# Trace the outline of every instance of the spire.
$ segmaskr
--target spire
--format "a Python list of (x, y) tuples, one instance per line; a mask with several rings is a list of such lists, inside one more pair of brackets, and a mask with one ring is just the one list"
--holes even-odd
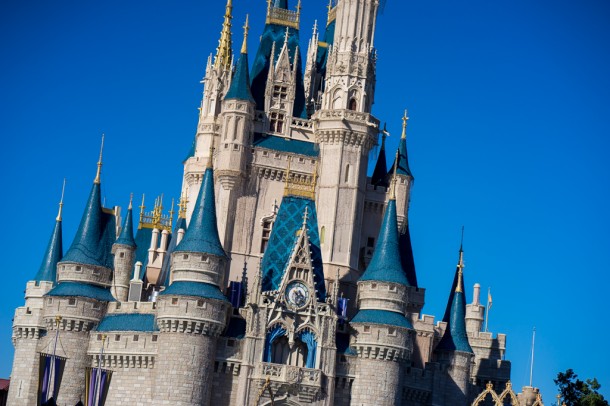
[(243, 39), (241, 50), (241, 54), (247, 54), (247, 42), (249, 27), (248, 20), (249, 22), (249, 16), (247, 13), (245, 23), (243, 27), (244, 30)]
[(398, 153), (398, 158), (394, 162), (392, 166), (392, 171), (398, 162), (398, 165), (396, 171), (398, 175), (406, 176), (412, 178), (414, 178), (410, 170), (408, 162), (407, 150), (406, 139), (406, 131), (409, 118), (407, 114), (407, 110), (406, 109), (402, 118), (402, 133), (401, 138), (399, 142)]
[(133, 202), (133, 194), (131, 194), (127, 213), (124, 226), (121, 233), (119, 237), (115, 243), (129, 246), (136, 247), (136, 245), (133, 234), (132, 204)]
[(410, 285), (416, 287), (418, 286), (416, 273), (413, 252), (408, 221), (406, 218), (403, 229), (399, 234), (399, 244), (401, 256), (401, 260), (402, 266), (405, 271), (408, 281)]
[(204, 176), (190, 221), (183, 238), (176, 248), (175, 252), (197, 252), (209, 254), (221, 257), (227, 257), (221, 243), (218, 233), (215, 203), (214, 182), (213, 169), (208, 167), (205, 171)]
[(451, 307), (453, 300), (454, 293), (458, 287), (458, 283), (460, 284), (459, 288), (463, 293), (465, 290), (463, 280), (463, 278), (460, 279), (459, 275), (460, 271), (464, 269), (463, 256), (463, 245), (464, 227), (462, 226), (461, 236), (461, 240), (459, 252), (458, 261), (451, 289), (450, 294), (449, 300), (447, 304), (443, 319), (442, 320), (447, 323), (450, 321)]
[(62, 220), (62, 213), (64, 196), (66, 181), (66, 180), (64, 177), (62, 189), (61, 199), (59, 203), (58, 216), (57, 214), (56, 220), (57, 222), (61, 222)]
[(102, 135), (101, 144), (99, 158), (97, 165), (97, 172), (94, 181), (95, 184), (100, 184), (101, 180), (101, 176), (102, 160), (103, 155), (104, 139), (105, 135), (103, 133)]
[(410, 286), (402, 266), (399, 248), (399, 243), (397, 219), (396, 206), (396, 201), (391, 198), (388, 202), (381, 227), (373, 256), (366, 270), (360, 279), (361, 281), (372, 280), (398, 283), (406, 286)]
[(249, 68), (247, 50), (247, 35), (249, 29), (248, 22), (248, 17), (247, 15), (244, 27), (244, 39), (240, 55), (236, 65), (235, 72), (228, 91), (225, 96), (225, 100), (230, 99), (246, 100), (254, 103), (254, 99), (251, 90), (250, 85)]
[(92, 187), (80, 224), (73, 241), (62, 261), (79, 263), (98, 266), (112, 267), (112, 261), (108, 258), (105, 246), (102, 241), (107, 221), (102, 211), (100, 178), (102, 162), (102, 156), (104, 136), (102, 136), (102, 146), (98, 163), (97, 174)]
[(457, 267), (455, 285), (452, 289), (448, 304), (449, 314), (448, 320), (442, 320), (448, 323), (444, 334), (436, 349), (447, 351), (457, 351), (469, 353), (474, 353), (468, 341), (465, 319), (466, 312), (465, 307), (466, 301), (464, 291), (463, 270), (464, 266), (463, 261), (463, 250), (460, 246), (460, 256)]
[(59, 205), (59, 211), (54, 228), (38, 271), (34, 279), (36, 282), (45, 281), (56, 282), (57, 268), (57, 264), (61, 259), (63, 255), (62, 236), (62, 221), (61, 214), (62, 210), (65, 186), (65, 179), (64, 179), (61, 198)]
[(232, 19), (232, 0), (227, 0), (226, 8), (220, 37), (215, 60), (215, 66), (218, 67), (229, 68), (231, 63), (232, 55), (231, 21)]
[(385, 141), (388, 134), (385, 123), (382, 132), (382, 138), (381, 145), (379, 153), (375, 167), (372, 175), (371, 182), (372, 186), (382, 186), (388, 188), (389, 184), (386, 178), (388, 172), (387, 169), (385, 147)]

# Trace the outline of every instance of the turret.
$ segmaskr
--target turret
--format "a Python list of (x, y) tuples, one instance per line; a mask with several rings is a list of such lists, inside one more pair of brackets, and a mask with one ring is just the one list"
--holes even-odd
[[(227, 257), (218, 236), (214, 191), (214, 175), (210, 160), (206, 169), (201, 186), (186, 233), (171, 255), (171, 284), (158, 295), (157, 302), (157, 322), (160, 332), (154, 387), (155, 391), (153, 405), (177, 404), (188, 405), (209, 405), (212, 387), (212, 375), (216, 352), (217, 338), (224, 330), (231, 305), (218, 287), (225, 287), (225, 264)], [(193, 351), (176, 351), (175, 348), (189, 348)]]
[(480, 284), (476, 283), (473, 288), (473, 300), (471, 304), (466, 305), (466, 329), (469, 334), (476, 334), (482, 331), (482, 326), (484, 318), (485, 308), (480, 302)]
[(474, 353), (469, 343), (466, 329), (465, 310), (466, 301), (464, 292), (463, 271), (463, 250), (460, 246), (460, 255), (457, 267), (455, 284), (451, 291), (448, 303), (448, 318), (443, 320), (447, 323), (442, 337), (434, 351), (434, 357), (441, 365), (440, 376), (437, 382), (438, 387), (433, 390), (433, 405), (443, 405), (450, 404), (458, 406), (466, 406), (469, 398), (470, 377)]
[(84, 397), (86, 381), (82, 379), (85, 369), (91, 365), (91, 360), (87, 352), (90, 331), (94, 329), (106, 310), (107, 303), (115, 300), (111, 294), (109, 289), (113, 282), (113, 258), (111, 248), (116, 239), (116, 228), (114, 211), (103, 208), (101, 202), (101, 176), (103, 141), (102, 136), (102, 147), (97, 165), (97, 173), (80, 224), (70, 248), (58, 264), (57, 284), (45, 297), (44, 318), (48, 333), (41, 341), (41, 347), (50, 352), (55, 339), (71, 344), (62, 347), (59, 355), (70, 360), (65, 365), (57, 399), (57, 404), (74, 404)]
[(222, 103), (223, 111), (220, 117), (222, 124), (222, 130), (221, 137), (217, 146), (215, 175), (219, 183), (218, 196), (219, 230), (221, 240), (226, 250), (230, 252), (233, 233), (233, 214), (236, 209), (237, 197), (242, 195), (243, 181), (246, 176), (252, 148), (254, 112), (255, 105), (250, 86), (247, 46), (248, 22), (246, 17), (242, 47), (230, 87)]
[(407, 152), (406, 136), (407, 132), (407, 126), (409, 118), (406, 109), (402, 119), (402, 132), (398, 148), (396, 152), (396, 156), (388, 174), (388, 180), (392, 173), (396, 172), (397, 178), (397, 203), (398, 219), (399, 225), (402, 229), (407, 221), (411, 187), (414, 179), (411, 171), (409, 167)]
[(56, 283), (57, 273), (57, 265), (63, 256), (62, 241), (62, 222), (63, 190), (59, 206), (59, 210), (54, 227), (40, 266), (33, 280), (27, 283), (25, 293), (25, 305), (16, 309), (13, 321), (13, 329), (12, 338), (15, 349), (11, 378), (13, 385), (9, 393), (8, 403), (12, 405), (27, 405), (36, 404), (38, 391), (38, 378), (40, 363), (40, 357), (38, 350), (40, 339), (47, 332), (43, 316), (44, 300), (43, 296), (51, 290)]
[(130, 199), (126, 218), (120, 236), (115, 242), (112, 247), (112, 252), (114, 256), (114, 282), (112, 286), (111, 291), (116, 300), (123, 302), (127, 300), (129, 289), (129, 283), (135, 260), (136, 245), (133, 233), (132, 205), (133, 201), (133, 194)]
[[(405, 316), (408, 301), (409, 285), (400, 257), (395, 195), (392, 195), (387, 205), (373, 257), (366, 270), (358, 282), (358, 312), (350, 323), (355, 332), (350, 345), (358, 353), (358, 379), (353, 386), (352, 399), (355, 403), (365, 405), (392, 405), (399, 404), (401, 400), (401, 383), (404, 370), (411, 358), (413, 347), (413, 326)], [(370, 392), (377, 393), (375, 397), (370, 396)], [(383, 375), (377, 371), (384, 371)]]
[(212, 147), (218, 144), (219, 134), (218, 117), (221, 113), (222, 101), (229, 89), (232, 79), (233, 56), (231, 27), (233, 0), (227, 0), (219, 41), (215, 56), (209, 55), (204, 77), (201, 82), (204, 88), (199, 114), (197, 129), (193, 145), (184, 162), (184, 175), (181, 195), (187, 197), (187, 201), (191, 202), (186, 210), (189, 218), (199, 189), (200, 182)]
[(365, 201), (369, 152), (377, 142), (379, 121), (371, 115), (374, 93), (375, 71), (372, 50), (372, 37), (375, 24), (378, 2), (374, 0), (358, 0), (354, 1), (340, 1), (330, 12), (336, 15), (333, 44), (326, 57), (324, 90), (320, 108), (312, 116), (320, 153), (320, 181), (317, 197), (320, 225), (328, 230), (327, 241), (323, 247), (324, 266), (339, 269), (341, 281), (355, 281), (359, 275), (360, 263), (360, 227), (363, 221), (362, 215)]

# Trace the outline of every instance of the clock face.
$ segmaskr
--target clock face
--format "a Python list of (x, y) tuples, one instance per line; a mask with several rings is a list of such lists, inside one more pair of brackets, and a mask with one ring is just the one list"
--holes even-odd
[(289, 304), (298, 308), (300, 308), (306, 305), (309, 299), (309, 290), (305, 284), (299, 281), (292, 281), (288, 286), (286, 292), (286, 299)]

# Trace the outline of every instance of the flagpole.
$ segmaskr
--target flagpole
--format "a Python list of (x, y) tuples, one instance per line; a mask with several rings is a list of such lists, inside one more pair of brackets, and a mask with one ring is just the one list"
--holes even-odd
[(530, 375), (529, 386), (532, 387), (533, 377), (534, 356), (535, 340), (536, 330), (534, 326), (533, 330), (532, 341), (531, 358), (530, 371)]
[(63, 316), (57, 315), (55, 319), (56, 329), (56, 334), (54, 346), (50, 364), (49, 368), (49, 372), (47, 380), (47, 392), (45, 402), (49, 400), (50, 387), (52, 379), (52, 375), (55, 368), (55, 361), (57, 344), (58, 340), (59, 328), (59, 324)]
[(104, 334), (102, 337), (102, 346), (100, 354), (98, 356), (98, 365), (95, 385), (94, 388), (93, 405), (91, 406), (98, 406), (99, 404), (98, 393), (101, 380), (101, 366), (104, 349), (104, 347), (107, 336)]
[(488, 319), (489, 309), (490, 301), (489, 303), (490, 293), (490, 288), (488, 288), (488, 298), (486, 306), (485, 321), (485, 332), (488, 332)]

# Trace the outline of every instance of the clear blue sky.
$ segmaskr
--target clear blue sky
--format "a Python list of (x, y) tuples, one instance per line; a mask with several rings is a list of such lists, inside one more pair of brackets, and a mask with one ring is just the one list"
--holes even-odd
[[(517, 388), (526, 383), (532, 326), (537, 328), (535, 379), (549, 405), (556, 394), (552, 379), (559, 372), (571, 367), (582, 377), (598, 377), (605, 397), (610, 397), (610, 355), (606, 348), (610, 334), (608, 257), (610, 253), (610, 163), (610, 4), (603, 0), (536, 0), (404, 1), (388, 0), (378, 20), (376, 43), (379, 53), (375, 116), (388, 123), (390, 149), (397, 145), (403, 108), (408, 107), (411, 119), (408, 134), (410, 163), (415, 176), (410, 218), (419, 283), (427, 288), (425, 314), (442, 315), (456, 262), (461, 225), (465, 225), (466, 283), (491, 286), (494, 304), (490, 316), (490, 330), (508, 334), (508, 359), (513, 361), (512, 379)], [(64, 220), (64, 245), (67, 250), (75, 231), (94, 175), (101, 132), (107, 133), (102, 188), (108, 204), (127, 205), (129, 193), (153, 195), (179, 196), (183, 161), (194, 135), (206, 58), (216, 47), (225, 1), (123, 1), (87, 2), (67, 0), (58, 2), (9, 0), (0, 3), (0, 170), (3, 188), (0, 209), (4, 217), (0, 245), (4, 249), (2, 293), (0, 299), (0, 377), (9, 376), (12, 356), (11, 324), (14, 308), (23, 304), (24, 283), (35, 275), (53, 226), (63, 178), (67, 178)], [(250, 52), (255, 52), (264, 21), (265, 1), (234, 0), (234, 49), (239, 49), (245, 12), (251, 13)], [(305, 49), (314, 19), (325, 25), (326, 1), (303, 1), (302, 45)]]

